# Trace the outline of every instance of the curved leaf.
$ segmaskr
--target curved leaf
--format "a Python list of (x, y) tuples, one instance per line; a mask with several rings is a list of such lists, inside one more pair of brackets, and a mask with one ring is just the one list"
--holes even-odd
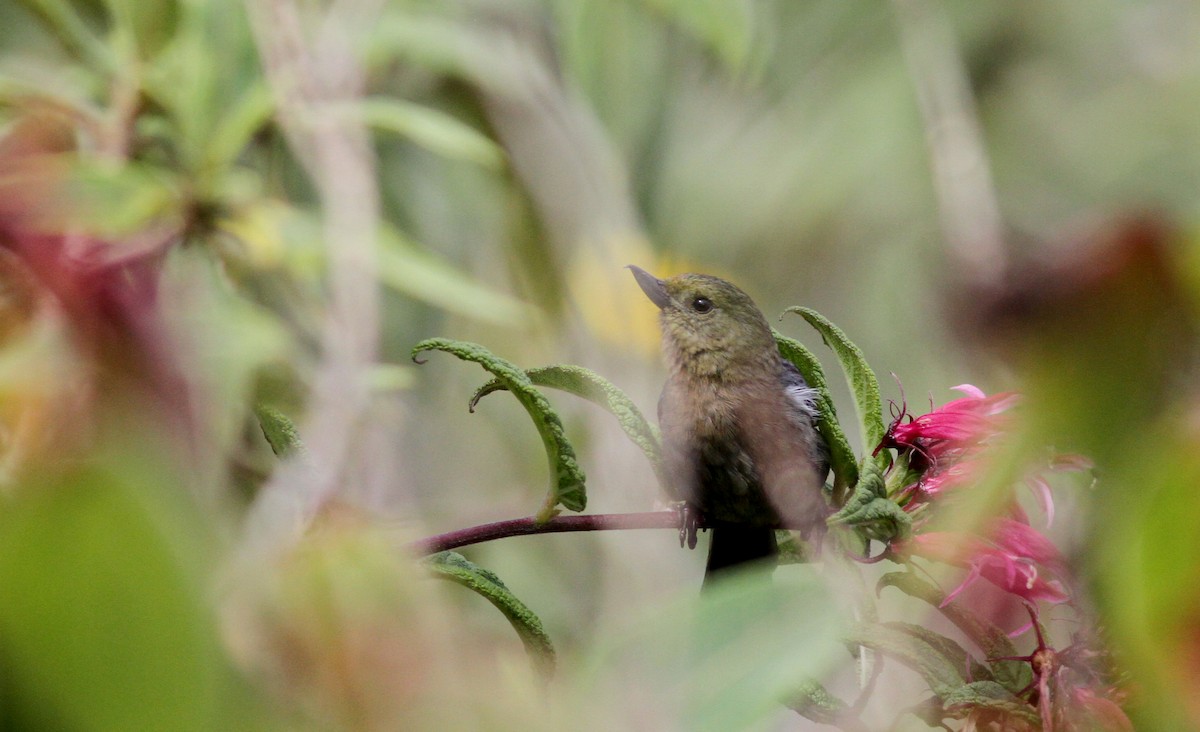
[(208, 141), (206, 152), (207, 164), (214, 169), (220, 169), (233, 163), (259, 130), (269, 124), (276, 108), (274, 96), (265, 81), (257, 80), (241, 91), (237, 99), (232, 99), (223, 111)]
[(996, 682), (983, 680), (962, 685), (942, 696), (943, 708), (962, 707), (973, 709), (987, 709), (1018, 717), (1035, 729), (1039, 728), (1041, 720), (1036, 709)]
[(885, 431), (882, 415), (882, 405), (877, 378), (867, 362), (863, 353), (839, 328), (814, 310), (799, 306), (793, 306), (784, 311), (799, 314), (821, 334), (823, 340), (836, 354), (846, 374), (847, 380), (854, 395), (861, 427), (864, 452), (869, 452), (882, 441)]
[[(1016, 648), (1006, 634), (998, 627), (955, 602), (944, 604), (945, 594), (934, 585), (911, 572), (888, 572), (881, 577), (876, 586), (876, 592), (887, 586), (895, 587), (909, 596), (922, 600), (936, 608), (990, 658), (1012, 657), (1018, 655)], [(991, 665), (994, 678), (1011, 691), (1017, 691), (1028, 685), (1032, 678), (1027, 664), (1015, 661), (995, 661)]]
[(964, 668), (960, 668), (922, 638), (899, 629), (872, 623), (858, 623), (843, 638), (844, 642), (853, 646), (865, 646), (895, 659), (918, 673), (936, 695), (942, 696), (965, 683)]
[(828, 519), (828, 523), (856, 527), (865, 537), (887, 543), (898, 539), (902, 540), (911, 533), (912, 519), (900, 506), (887, 497), (887, 489), (880, 465), (874, 460), (866, 459), (860, 467), (860, 478), (852, 494), (843, 507)]
[(428, 558), (426, 563), (436, 576), (459, 584), (481, 595), (503, 613), (519, 636), (536, 670), (546, 678), (553, 674), (556, 662), (556, 653), (551, 640), (538, 617), (507, 588), (496, 574), (471, 562), (456, 552), (441, 552)]
[(666, 20), (689, 34), (712, 50), (723, 63), (733, 70), (742, 68), (750, 54), (754, 35), (753, 13), (747, 4), (725, 0), (639, 0), (649, 9), (661, 13)]
[(78, 12), (72, 3), (65, 0), (19, 0), (22, 5), (41, 20), (45, 27), (64, 49), (89, 67), (104, 72), (112, 71), (117, 65), (114, 51), (90, 26)]
[(532, 306), (475, 281), (448, 261), (420, 246), (395, 227), (383, 222), (379, 229), (378, 267), (380, 281), (386, 287), (454, 313), (483, 322), (512, 327), (520, 327), (537, 317), (538, 311)]
[(821, 724), (834, 725), (840, 724), (849, 710), (849, 706), (842, 700), (832, 695), (826, 688), (816, 681), (811, 680), (803, 683), (794, 697), (786, 703), (787, 706), (806, 718)]
[(888, 622), (883, 625), (917, 638), (944, 657), (955, 667), (969, 673), (968, 678), (978, 680), (994, 681), (992, 671), (986, 666), (978, 661), (958, 643), (947, 637), (922, 626), (903, 622)]
[(529, 414), (538, 430), (546, 451), (552, 478), (550, 490), (537, 518), (543, 522), (556, 514), (558, 504), (572, 511), (582, 511), (586, 506), (585, 476), (577, 461), (573, 447), (566, 438), (562, 422), (545, 397), (522, 370), (513, 364), (493, 354), (481, 345), (442, 338), (432, 338), (420, 342), (412, 348), (412, 359), (418, 363), (424, 363), (416, 357), (424, 351), (439, 350), (452, 354), (461, 359), (478, 363), (500, 380), (506, 389), (512, 392)]
[(186, 217), (186, 201), (182, 192), (187, 185), (178, 174), (163, 167), (149, 164), (131, 163), (116, 167), (88, 157), (62, 154), (54, 162), (62, 164), (62, 191), (66, 200), (59, 205), (62, 210), (51, 213), (48, 224), (56, 230), (68, 230), (74, 226), (89, 234), (116, 242), (109, 247), (114, 254), (134, 245), (138, 236), (151, 226), (167, 232), (183, 228)]
[(466, 160), (494, 170), (504, 167), (505, 154), (498, 144), (469, 125), (442, 111), (396, 98), (372, 97), (353, 104), (364, 122), (373, 128), (401, 135), (430, 151), (448, 158)]
[(295, 425), (288, 417), (278, 410), (267, 405), (259, 404), (254, 409), (262, 431), (275, 455), (283, 456), (296, 452), (304, 452), (304, 447)]
[(816, 356), (802, 344), (773, 330), (774, 336), (781, 356), (794, 365), (800, 372), (809, 386), (817, 391), (821, 417), (817, 423), (818, 430), (830, 449), (831, 465), (834, 476), (834, 496), (840, 499), (842, 492), (858, 483), (858, 470), (856, 458), (837, 417), (836, 410), (823, 370)]
[[(651, 464), (661, 484), (666, 484), (662, 471), (661, 440), (657, 427), (650, 423), (630, 398), (621, 390), (602, 376), (586, 368), (573, 365), (554, 365), (543, 367), (526, 369), (524, 373), (537, 386), (558, 389), (576, 395), (602, 407), (616, 417), (623, 431), (643, 452)], [(469, 407), (472, 412), (483, 397), (495, 391), (507, 389), (503, 381), (497, 378), (490, 381), (479, 388), (470, 400)]]

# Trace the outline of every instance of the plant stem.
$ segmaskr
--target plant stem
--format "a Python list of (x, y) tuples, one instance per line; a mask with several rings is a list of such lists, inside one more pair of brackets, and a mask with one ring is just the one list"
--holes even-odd
[(540, 523), (532, 516), (489, 523), (457, 530), (419, 540), (408, 546), (414, 554), (425, 555), (469, 545), (508, 537), (549, 533), (585, 531), (647, 529), (679, 529), (681, 516), (677, 510), (634, 513), (557, 516)]

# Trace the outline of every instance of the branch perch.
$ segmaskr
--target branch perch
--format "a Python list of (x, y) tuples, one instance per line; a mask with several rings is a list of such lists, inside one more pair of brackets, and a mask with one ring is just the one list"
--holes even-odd
[(540, 523), (532, 516), (489, 523), (457, 530), (419, 540), (409, 545), (411, 552), (420, 555), (426, 555), (488, 541), (516, 536), (583, 531), (650, 529), (679, 529), (680, 516), (677, 511), (665, 510), (636, 513), (602, 514), (557, 516)]

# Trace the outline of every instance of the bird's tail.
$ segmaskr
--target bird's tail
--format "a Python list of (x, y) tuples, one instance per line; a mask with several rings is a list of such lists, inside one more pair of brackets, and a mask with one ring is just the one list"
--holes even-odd
[(728, 525), (720, 524), (711, 529), (711, 539), (704, 580), (704, 587), (709, 584), (713, 577), (728, 569), (774, 556), (779, 552), (774, 529), (766, 526), (738, 525)]

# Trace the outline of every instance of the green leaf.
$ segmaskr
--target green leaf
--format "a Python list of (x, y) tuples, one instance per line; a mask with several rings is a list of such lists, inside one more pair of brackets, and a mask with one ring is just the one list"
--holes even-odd
[(886, 496), (895, 497), (906, 488), (911, 486), (918, 481), (923, 474), (923, 470), (914, 469), (911, 465), (911, 460), (914, 453), (907, 450), (895, 460), (886, 477)]
[[(51, 67), (42, 68), (31, 62), (27, 71), (29, 78), (23, 78), (10, 72), (0, 73), (0, 105), (10, 105), (20, 108), (26, 107), (31, 100), (36, 102), (38, 106), (48, 108), (72, 118), (77, 126), (85, 130), (97, 130), (107, 123), (104, 112), (93, 105), (88, 101), (86, 92), (72, 86), (67, 79), (61, 79), (61, 73)], [(42, 75), (53, 77), (57, 75), (59, 84), (49, 85), (41, 79)], [(29, 73), (36, 70), (37, 74)]]
[(786, 530), (776, 530), (777, 551), (776, 560), (778, 565), (797, 564), (806, 564), (813, 560), (814, 552), (807, 542), (800, 540), (797, 533)]
[(265, 404), (258, 404), (254, 410), (263, 433), (275, 455), (282, 457), (294, 453), (304, 453), (304, 447), (295, 425), (288, 417), (278, 410)]
[(862, 446), (865, 453), (873, 450), (883, 439), (885, 432), (882, 416), (882, 405), (877, 378), (867, 362), (863, 353), (840, 329), (814, 310), (794, 305), (784, 311), (799, 314), (821, 334), (823, 340), (836, 354), (842, 366), (855, 399), (862, 432)]
[(180, 13), (178, 0), (104, 0), (114, 29), (112, 34), (132, 43), (138, 59), (148, 59), (157, 53), (170, 39), (177, 27)]
[(849, 518), (856, 515), (874, 500), (886, 496), (886, 485), (881, 469), (872, 461), (868, 461), (863, 464), (864, 469), (854, 487), (854, 491), (844, 505), (828, 520), (832, 523), (847, 523)]
[[(535, 385), (566, 391), (601, 406), (616, 417), (623, 431), (643, 452), (651, 464), (662, 486), (667, 484), (662, 471), (661, 440), (657, 427), (649, 423), (639, 409), (627, 395), (612, 383), (595, 372), (580, 366), (568, 365), (553, 365), (525, 370), (525, 374)], [(507, 386), (499, 379), (493, 379), (479, 388), (470, 401), (470, 410), (474, 410), (480, 399), (496, 390), (504, 390)]]
[(944, 694), (941, 699), (944, 708), (961, 707), (968, 709), (987, 709), (1018, 717), (1035, 729), (1040, 728), (1041, 720), (1036, 709), (1026, 702), (1017, 697), (1010, 691), (994, 681), (981, 680), (963, 685)]
[(562, 422), (545, 397), (522, 370), (513, 364), (493, 354), (481, 345), (442, 338), (431, 338), (416, 344), (412, 350), (413, 361), (424, 363), (416, 358), (421, 352), (433, 350), (445, 351), (461, 359), (478, 363), (500, 380), (514, 395), (530, 415), (542, 439), (549, 463), (551, 478), (550, 490), (537, 518), (541, 521), (547, 520), (557, 513), (556, 506), (561, 505), (571, 511), (582, 511), (586, 506), (585, 476), (577, 461), (573, 447), (566, 438)]
[(940, 648), (932, 645), (923, 638), (895, 627), (870, 623), (857, 623), (842, 638), (850, 646), (865, 646), (895, 659), (918, 673), (925, 681), (933, 692), (939, 696), (943, 696), (964, 683), (965, 668), (958, 667), (941, 652)]
[(392, 2), (377, 20), (371, 34), (365, 40), (364, 57), (369, 69), (385, 68), (398, 62), (440, 75), (472, 79), (481, 71), (486, 72), (488, 59), (485, 34), (451, 17), (422, 11), (412, 12)]
[(667, 21), (677, 26), (710, 48), (730, 68), (736, 70), (741, 68), (749, 56), (753, 35), (753, 12), (748, 4), (734, 0), (639, 0), (646, 7), (661, 14)]
[(911, 517), (894, 502), (886, 498), (875, 498), (847, 515), (839, 515), (830, 519), (830, 523), (836, 523), (857, 528), (868, 538), (885, 543), (906, 538), (911, 532)]
[(128, 239), (146, 232), (148, 227), (169, 231), (182, 226), (185, 220), (184, 182), (173, 173), (163, 168), (140, 164), (115, 165), (66, 154), (58, 158), (62, 163), (64, 201), (57, 212), (47, 212), (49, 225), (56, 230), (62, 228), (77, 228), (86, 233), (108, 240)]
[(803, 683), (794, 697), (787, 702), (787, 706), (806, 718), (821, 724), (832, 725), (839, 725), (850, 708), (845, 702), (829, 693), (822, 685), (815, 681), (810, 680)]
[(469, 161), (493, 170), (501, 170), (505, 162), (505, 154), (500, 146), (481, 132), (452, 116), (436, 109), (395, 98), (371, 97), (354, 104), (352, 109), (356, 110), (366, 124), (375, 129), (398, 134), (433, 152), (449, 158)]
[(495, 606), (508, 620), (520, 638), (536, 670), (545, 677), (553, 675), (556, 662), (556, 653), (551, 640), (538, 617), (507, 588), (496, 574), (471, 562), (458, 553), (446, 551), (427, 558), (426, 563), (436, 576), (459, 584), (481, 595)]
[(960, 645), (952, 639), (919, 625), (901, 622), (886, 622), (885, 626), (916, 637), (943, 656), (956, 668), (965, 670), (969, 668), (970, 674), (968, 678), (979, 680), (994, 681), (993, 674), (989, 668), (977, 660)]
[(530, 305), (488, 288), (472, 279), (445, 260), (420, 247), (395, 228), (383, 222), (379, 229), (379, 278), (384, 285), (406, 295), (479, 321), (508, 326), (520, 326), (537, 317), (539, 311)]
[[(199, 534), (206, 519), (179, 491), (166, 490), (183, 478), (169, 471), (148, 468), (138, 453), (93, 456), (53, 483), (25, 484), (16, 499), (5, 501), (0, 516), (0, 585), (5, 591), (0, 607), (0, 689), (4, 689), (0, 725), (6, 729), (153, 730), (184, 732), (231, 728), (221, 708), (227, 675), (209, 591), (211, 578), (207, 564), (219, 550)], [(7, 726), (14, 717), (28, 724)]]
[(865, 459), (860, 468), (860, 478), (847, 502), (828, 519), (828, 523), (854, 527), (863, 533), (865, 537), (887, 543), (905, 538), (911, 533), (912, 519), (904, 510), (886, 495), (886, 486), (880, 465), (875, 460)]
[(274, 96), (265, 81), (259, 79), (245, 88), (238, 97), (230, 102), (215, 126), (205, 152), (207, 165), (210, 169), (219, 170), (233, 163), (250, 143), (257, 132), (269, 123), (275, 110)]
[(800, 342), (773, 331), (781, 356), (794, 365), (801, 373), (808, 385), (817, 391), (821, 416), (816, 426), (830, 448), (831, 466), (834, 477), (834, 495), (838, 498), (843, 491), (858, 482), (858, 470), (856, 458), (837, 417), (836, 410), (823, 370), (816, 356)]
[[(453, 263), (420, 245), (390, 224), (380, 221), (378, 231), (378, 275), (382, 285), (395, 292), (476, 321), (508, 327), (520, 327), (538, 318), (541, 312), (532, 305), (492, 289), (456, 268)], [(323, 235), (319, 219), (314, 213), (275, 199), (261, 199), (241, 209), (237, 218), (222, 219), (220, 223), (223, 231), (237, 238), (261, 265), (279, 262), (303, 277), (320, 277), (325, 248), (319, 244)]]
[(76, 11), (72, 3), (65, 0), (19, 0), (25, 7), (39, 18), (50, 32), (66, 50), (88, 66), (106, 72), (111, 72), (118, 66), (113, 51)]
[[(894, 587), (910, 596), (924, 601), (937, 609), (983, 651), (986, 658), (1010, 657), (1019, 655), (1013, 643), (1000, 628), (956, 602), (945, 604), (945, 595), (939, 588), (910, 571), (885, 573), (879, 580), (876, 586), (877, 593), (884, 587)], [(1017, 661), (996, 661), (991, 664), (993, 677), (1011, 691), (1023, 689), (1033, 679), (1028, 665)]]

